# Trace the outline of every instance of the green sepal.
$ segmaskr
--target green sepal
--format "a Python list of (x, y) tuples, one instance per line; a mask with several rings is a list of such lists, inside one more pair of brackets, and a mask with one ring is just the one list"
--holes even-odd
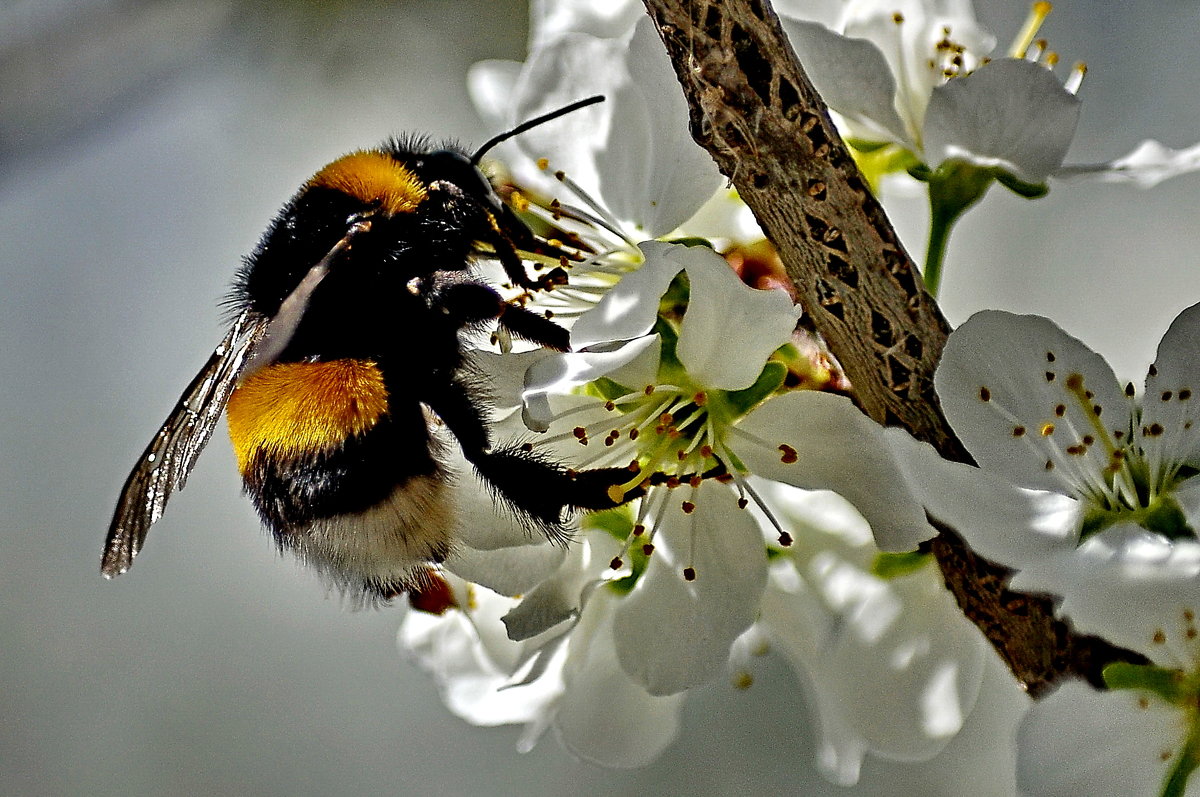
[(688, 247), (693, 247), (697, 246), (716, 250), (712, 242), (705, 238), (693, 236), (686, 236), (682, 237), (669, 239), (664, 239), (665, 243), (682, 245)]
[(787, 365), (773, 360), (767, 362), (753, 385), (742, 390), (725, 392), (724, 396), (726, 405), (732, 411), (732, 417), (741, 417), (782, 387), (786, 379), (788, 372)]
[(1150, 530), (1162, 534), (1170, 539), (1190, 538), (1195, 536), (1194, 531), (1188, 522), (1186, 516), (1176, 500), (1169, 496), (1164, 496), (1155, 501), (1151, 506), (1144, 510), (1140, 518), (1141, 525)]
[(1179, 705), (1184, 704), (1189, 696), (1181, 671), (1152, 665), (1143, 665), (1117, 661), (1104, 667), (1101, 674), (1105, 685), (1112, 690), (1138, 690), (1151, 692), (1170, 704)]
[(607, 377), (600, 377), (584, 385), (584, 391), (586, 395), (591, 395), (606, 401), (613, 400), (628, 395), (633, 392), (631, 389)]
[(918, 551), (899, 553), (881, 552), (875, 555), (870, 567), (871, 574), (885, 580), (890, 580), (908, 575), (921, 569), (930, 563), (933, 558), (931, 553)]
[(581, 519), (581, 527), (603, 531), (623, 543), (632, 533), (634, 522), (632, 511), (628, 504), (616, 508), (584, 514)]
[(1008, 172), (996, 168), (992, 170), (996, 181), (1017, 195), (1029, 199), (1036, 199), (1046, 196), (1050, 190), (1047, 183), (1032, 183), (1026, 182)]

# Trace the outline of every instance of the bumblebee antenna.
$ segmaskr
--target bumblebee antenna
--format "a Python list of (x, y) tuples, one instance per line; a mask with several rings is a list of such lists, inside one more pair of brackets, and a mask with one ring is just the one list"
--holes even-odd
[(580, 100), (522, 123), (510, 130), (500, 134), (489, 140), (475, 152), (470, 161), (473, 166), (477, 166), (484, 154), (492, 148), (505, 141), (530, 129), (585, 107), (605, 101), (604, 95), (595, 95), (588, 98)]

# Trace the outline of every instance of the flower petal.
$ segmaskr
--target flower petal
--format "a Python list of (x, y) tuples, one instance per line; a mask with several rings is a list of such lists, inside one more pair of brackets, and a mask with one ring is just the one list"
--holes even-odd
[(561, 690), (561, 681), (556, 677), (544, 678), (521, 688), (501, 689), (512, 677), (510, 670), (519, 659), (522, 647), (501, 637), (488, 644), (479, 636), (480, 629), (500, 629), (499, 616), (512, 602), (486, 590), (471, 588), (477, 608), (473, 613), (473, 619), (460, 610), (451, 610), (439, 616), (417, 611), (408, 611), (399, 629), (398, 640), (401, 652), (430, 674), (447, 708), (472, 724), (487, 726), (514, 723), (534, 722), (551, 710)]
[(1081, 633), (1099, 634), (1113, 643), (1142, 653), (1162, 666), (1193, 669), (1200, 653), (1200, 641), (1196, 637), (1196, 619), (1200, 614), (1200, 543), (1181, 541), (1172, 542), (1133, 525), (1119, 525), (1098, 534), (1076, 550), (1065, 551), (1030, 564), (1013, 578), (1013, 589), (1047, 591), (1063, 596), (1059, 609)]
[(918, 151), (918, 146), (907, 133), (903, 122), (895, 109), (896, 83), (889, 65), (880, 49), (872, 42), (859, 38), (850, 38), (834, 32), (820, 24), (783, 17), (781, 23), (807, 74), (826, 103), (845, 118), (852, 128), (844, 132), (846, 136), (874, 142), (894, 142), (912, 151)]
[(657, 757), (677, 736), (684, 693), (658, 697), (650, 694), (629, 677), (619, 664), (614, 643), (614, 608), (617, 598), (603, 589), (595, 594), (574, 634), (579, 640), (591, 640), (585, 647), (573, 639), (563, 673), (566, 686), (554, 723), (559, 740), (578, 757), (604, 766), (626, 768), (645, 766)]
[(1073, 797), (1077, 795), (1158, 794), (1184, 739), (1181, 712), (1163, 702), (1128, 690), (1099, 692), (1080, 682), (1068, 682), (1044, 699), (1035, 702), (1018, 729), (1018, 788), (1031, 797)]
[(958, 159), (982, 166), (997, 166), (1030, 183), (1042, 183), (1061, 165), (1074, 135), (1081, 104), (1048, 69), (1025, 60), (1004, 58), (991, 61), (969, 75), (951, 80), (934, 89), (925, 115), (924, 136), (926, 162), (932, 169), (949, 159)]
[(599, 302), (580, 317), (573, 326), (571, 335), (572, 345), (578, 350), (616, 341), (627, 340), (649, 333), (657, 319), (660, 300), (674, 278), (684, 267), (684, 263), (679, 261), (677, 251), (687, 248), (656, 241), (645, 241), (638, 245), (645, 259), (638, 269), (626, 275), (601, 298)]
[(963, 537), (974, 551), (998, 563), (1018, 568), (1061, 550), (1074, 548), (1078, 539), (1081, 522), (1079, 501), (1061, 493), (1021, 488), (986, 470), (942, 459), (930, 445), (917, 442), (904, 430), (889, 427), (885, 432), (916, 500), (923, 504), (930, 516), (948, 525)]
[(468, 70), (467, 79), (468, 92), (473, 104), (489, 129), (500, 130), (508, 128), (512, 123), (511, 117), (512, 97), (523, 65), (518, 61), (491, 59), (474, 63)]
[(576, 113), (524, 133), (518, 145), (534, 159), (551, 155), (553, 167), (564, 171), (620, 219), (650, 239), (671, 231), (694, 214), (720, 186), (722, 178), (711, 158), (689, 135), (687, 106), (667, 56), (649, 18), (643, 15), (627, 37), (603, 40), (579, 33), (560, 34), (532, 52), (526, 63), (514, 102), (518, 119), (530, 118), (592, 94), (603, 94), (607, 101), (596, 109)]
[(553, 355), (539, 361), (526, 372), (526, 385), (523, 394), (523, 419), (529, 430), (545, 432), (555, 417), (555, 410), (551, 402), (552, 397), (570, 394), (575, 388), (620, 369), (648, 353), (652, 354), (661, 344), (659, 337), (647, 335), (624, 343), (610, 351), (581, 352)]
[[(1143, 400), (1142, 435), (1141, 441), (1153, 469), (1157, 465), (1172, 466), (1196, 461), (1200, 456), (1200, 364), (1196, 355), (1200, 350), (1200, 305), (1193, 305), (1180, 313), (1173, 321), (1159, 344), (1156, 359), (1148, 374)], [(1159, 428), (1153, 431), (1155, 423)]]
[(976, 629), (966, 621), (932, 565), (904, 576), (885, 580), (869, 572), (877, 551), (861, 518), (854, 513), (860, 534), (847, 534), (842, 517), (851, 507), (844, 499), (829, 493), (810, 493), (780, 486), (768, 489), (772, 504), (794, 529), (796, 541), (788, 552), (793, 561), (774, 564), (760, 622), (776, 645), (810, 683), (822, 726), (821, 765), (841, 784), (854, 782), (865, 750), (901, 760), (924, 760), (936, 754), (957, 732), (974, 703), (984, 667), (985, 646)]
[(682, 322), (676, 353), (692, 379), (704, 387), (732, 391), (744, 389), (754, 384), (770, 355), (792, 337), (800, 312), (790, 296), (782, 290), (758, 290), (745, 285), (736, 275), (725, 260), (710, 249), (698, 247), (675, 247), (673, 258), (684, 264), (690, 281), (689, 302)]
[(534, 587), (522, 598), (520, 603), (502, 618), (510, 639), (520, 641), (534, 637), (579, 614), (598, 581), (597, 574), (616, 555), (619, 545), (612, 537), (602, 532), (592, 532), (583, 540), (579, 540), (570, 545), (566, 558), (556, 572)]
[(884, 436), (884, 429), (864, 415), (846, 397), (812, 391), (794, 391), (772, 398), (750, 413), (736, 428), (729, 445), (755, 475), (803, 488), (832, 490), (849, 500), (870, 524), (880, 549), (887, 551), (910, 551), (936, 533), (926, 520), (924, 510), (914, 498)]
[(1020, 486), (1074, 494), (1090, 488), (1110, 461), (1103, 442), (1113, 435), (1118, 440), (1128, 433), (1132, 407), (1130, 399), (1123, 394), (1106, 360), (1045, 318), (995, 311), (978, 312), (951, 334), (935, 375), (935, 385), (948, 421), (980, 466)]
[[(618, 606), (614, 629), (617, 654), (624, 671), (653, 695), (669, 695), (706, 682), (722, 672), (732, 643), (754, 621), (766, 580), (767, 561), (762, 535), (754, 518), (738, 506), (736, 494), (726, 486), (707, 480), (688, 497), (696, 507), (690, 514), (681, 511), (678, 490), (666, 494), (667, 506), (656, 523), (653, 554), (636, 587)], [(688, 582), (683, 575), (685, 567), (694, 567), (695, 579)]]
[(1181, 149), (1170, 148), (1151, 138), (1142, 142), (1131, 152), (1110, 162), (1087, 165), (1067, 165), (1055, 172), (1055, 177), (1090, 177), (1107, 182), (1130, 182), (1143, 189), (1150, 188), (1167, 179), (1200, 170), (1200, 143)]
[[(466, 580), (486, 587), (502, 595), (519, 595), (531, 590), (558, 569), (566, 553), (562, 547), (548, 543), (543, 539), (542, 544), (533, 544), (484, 550), (459, 546), (445, 562), (446, 569)], [(501, 517), (488, 518), (488, 522), (500, 521)]]
[(530, 24), (531, 31), (529, 47), (531, 51), (566, 33), (585, 33), (598, 38), (618, 38), (624, 36), (645, 13), (644, 8), (637, 0), (608, 0), (600, 4), (593, 0), (535, 0), (531, 3)]

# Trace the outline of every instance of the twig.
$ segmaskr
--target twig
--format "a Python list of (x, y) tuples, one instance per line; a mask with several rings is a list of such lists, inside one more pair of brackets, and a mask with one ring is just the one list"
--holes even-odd
[[(829, 118), (827, 108), (807, 78), (766, 0), (643, 0), (669, 53), (689, 106), (692, 135), (728, 176), (778, 251), (808, 315), (842, 365), (863, 411), (881, 424), (903, 426), (917, 438), (932, 443), (945, 458), (972, 462), (942, 415), (931, 377), (950, 329), (935, 301), (924, 292), (918, 272)], [(1078, 634), (1054, 617), (1050, 598), (1015, 593), (1006, 588), (1011, 572), (974, 554), (953, 530), (941, 527), (931, 546), (947, 584), (966, 616), (980, 628), (1022, 684), (1036, 697), (1066, 675), (1079, 675), (1099, 686), (1099, 669), (1108, 661), (1142, 659), (1099, 639)]]

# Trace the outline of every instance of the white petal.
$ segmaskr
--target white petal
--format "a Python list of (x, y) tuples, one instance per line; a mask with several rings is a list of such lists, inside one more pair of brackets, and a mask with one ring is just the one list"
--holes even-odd
[(821, 23), (833, 30), (840, 19), (844, 4), (839, 0), (777, 0), (771, 5), (784, 24), (789, 20), (802, 20)]
[(553, 355), (537, 362), (525, 375), (526, 386), (522, 396), (524, 404), (523, 419), (529, 429), (541, 432), (546, 431), (555, 417), (555, 409), (550, 402), (553, 396), (570, 395), (575, 388), (613, 372), (636, 360), (649, 350), (653, 350), (661, 344), (657, 336), (644, 336), (624, 343), (612, 351), (576, 353)]
[[(773, 643), (810, 683), (823, 731), (819, 762), (840, 784), (854, 783), (863, 754), (868, 750), (889, 758), (911, 761), (927, 759), (937, 754), (957, 732), (974, 705), (984, 665), (986, 648), (976, 629), (967, 622), (932, 567), (887, 582), (869, 574), (856, 551), (834, 547), (811, 558), (802, 565), (803, 591), (769, 588), (763, 600), (762, 624), (771, 632)], [(812, 627), (810, 617), (822, 611), (833, 619), (826, 627)]]
[(598, 3), (593, 0), (535, 0), (531, 3), (530, 24), (531, 30), (529, 47), (531, 51), (557, 37), (571, 32), (588, 34), (598, 38), (616, 38), (625, 36), (637, 21), (645, 14), (644, 7), (636, 0), (608, 0)]
[(1200, 652), (1200, 641), (1196, 637), (1196, 618), (1200, 616), (1200, 543), (1179, 541), (1173, 543), (1133, 525), (1108, 528), (1075, 550), (1065, 551), (1028, 565), (1012, 579), (1013, 589), (1047, 591), (1063, 596), (1059, 609), (1080, 632), (1100, 635), (1116, 644), (1139, 652), (1163, 666), (1193, 668)]
[(1129, 153), (1110, 162), (1090, 165), (1068, 165), (1057, 171), (1054, 176), (1067, 177), (1091, 177), (1108, 182), (1132, 182), (1140, 188), (1150, 188), (1167, 179), (1200, 170), (1200, 143), (1181, 149), (1172, 149), (1153, 139), (1145, 140)]
[(493, 59), (477, 62), (468, 69), (467, 86), (472, 102), (488, 128), (498, 131), (503, 130), (511, 126), (512, 97), (523, 65), (516, 61)]
[[(689, 127), (689, 111), (673, 67), (649, 16), (642, 15), (623, 54), (626, 73), (632, 76), (629, 82), (617, 87), (614, 111), (627, 109), (630, 115), (641, 113), (647, 122), (644, 140), (636, 127), (625, 128), (628, 116), (621, 115), (622, 124), (612, 129), (612, 135), (597, 155), (602, 197), (617, 217), (630, 222), (645, 238), (656, 238), (674, 230), (691, 217), (725, 181), (708, 152), (694, 142)], [(631, 157), (642, 147), (647, 150), (643, 157)]]
[(615, 341), (632, 339), (649, 333), (657, 319), (660, 299), (678, 273), (683, 270), (685, 264), (677, 259), (676, 251), (687, 248), (655, 241), (647, 241), (638, 245), (646, 261), (636, 270), (627, 274), (601, 298), (599, 302), (579, 318), (572, 329), (572, 345), (577, 350)]
[[(654, 548), (648, 567), (631, 593), (619, 605), (614, 627), (617, 655), (625, 672), (653, 695), (669, 695), (705, 682), (722, 673), (732, 642), (754, 621), (766, 580), (766, 554), (762, 536), (754, 517), (737, 506), (737, 495), (724, 485), (706, 481), (696, 491), (682, 488), (668, 492), (666, 510), (656, 524)], [(695, 501), (695, 511), (686, 515), (679, 506), (683, 500)], [(696, 577), (693, 581), (684, 580), (683, 569), (694, 566)]]
[(600, 39), (577, 33), (563, 34), (533, 52), (526, 64), (516, 97), (517, 118), (530, 118), (591, 94), (603, 94), (607, 99), (600, 109), (581, 111), (523, 134), (518, 144), (533, 158), (548, 157), (554, 169), (562, 169), (617, 217), (650, 238), (665, 234), (687, 220), (716, 191), (722, 179), (710, 156), (689, 136), (687, 107), (668, 58), (648, 17), (643, 16), (625, 39)]
[(1154, 698), (1127, 691), (1099, 692), (1079, 682), (1069, 682), (1033, 705), (1018, 729), (1018, 787), (1030, 797), (1078, 797), (1082, 795), (1159, 795), (1167, 773), (1182, 745), (1184, 734), (1181, 711)]
[(680, 711), (685, 695), (653, 696), (626, 675), (617, 659), (614, 643), (614, 605), (617, 597), (601, 589), (589, 603), (579, 627), (575, 630), (563, 672), (566, 688), (554, 723), (560, 741), (578, 757), (605, 766), (627, 768), (643, 766), (654, 760), (678, 734)]
[[(924, 509), (914, 498), (884, 436), (883, 428), (865, 416), (845, 397), (813, 391), (794, 391), (772, 398), (750, 413), (735, 429), (745, 433), (732, 435), (729, 445), (755, 475), (803, 488), (832, 490), (849, 500), (870, 524), (879, 547), (886, 551), (909, 551), (936, 533), (925, 519)], [(784, 445), (797, 452), (795, 462), (784, 462), (792, 457), (780, 454)]]
[[(1123, 394), (1107, 361), (1047, 319), (1036, 316), (1021, 316), (999, 311), (978, 312), (950, 335), (935, 376), (935, 385), (948, 421), (977, 462), (983, 468), (1024, 487), (1074, 493), (1084, 484), (1093, 484), (1109, 461), (1102, 441), (1109, 434), (1119, 439), (1127, 433), (1131, 412), (1130, 400)], [(1092, 398), (1083, 400), (1067, 388), (1072, 374), (1082, 375), (1084, 390), (1092, 392)], [(1067, 447), (1084, 443), (1089, 434), (1095, 441), (1081, 457), (1064, 453)]]
[(826, 103), (854, 126), (845, 134), (870, 141), (893, 142), (915, 152), (919, 148), (906, 132), (904, 124), (895, 109), (896, 83), (887, 60), (876, 45), (864, 39), (847, 37), (832, 31), (820, 24), (785, 18), (780, 21), (806, 72)]
[(583, 605), (583, 594), (595, 581), (599, 568), (591, 565), (597, 559), (591, 543), (599, 537), (592, 533), (586, 540), (573, 541), (560, 567), (522, 597), (520, 603), (502, 618), (509, 639), (520, 641), (534, 637), (562, 622), (578, 615)]
[(685, 264), (690, 284), (689, 302), (682, 322), (677, 348), (677, 355), (693, 380), (704, 387), (732, 391), (744, 389), (754, 384), (771, 353), (790, 340), (799, 316), (799, 308), (783, 290), (758, 290), (743, 284), (724, 259), (707, 247), (677, 247), (673, 258)]
[[(532, 161), (547, 157), (553, 170), (562, 170), (594, 197), (599, 198), (599, 176), (595, 161), (597, 151), (604, 146), (619, 109), (613, 106), (614, 85), (630, 77), (619, 73), (619, 61), (624, 44), (622, 40), (600, 39), (577, 33), (566, 33), (549, 41), (531, 52), (509, 101), (513, 121), (529, 119), (589, 96), (599, 94), (607, 97), (604, 103), (565, 116), (549, 124), (536, 127), (515, 138), (515, 145)], [(563, 188), (546, 176), (538, 187), (560, 196)]]
[(562, 688), (556, 673), (527, 686), (513, 689), (501, 689), (511, 678), (510, 666), (518, 659), (521, 647), (500, 638), (493, 647), (486, 645), (476, 631), (481, 628), (499, 628), (499, 613), (512, 604), (484, 590), (476, 590), (475, 595), (480, 604), (473, 623), (462, 611), (452, 610), (440, 615), (409, 610), (401, 624), (398, 639), (402, 654), (411, 658), (432, 677), (445, 704), (452, 712), (473, 724), (486, 726), (536, 721), (550, 711)]
[(550, 544), (543, 539), (541, 544), (483, 550), (461, 546), (455, 549), (445, 563), (446, 568), (465, 580), (482, 585), (498, 593), (511, 596), (525, 593), (554, 573), (560, 566), (567, 551), (561, 546)]
[(1143, 402), (1142, 430), (1156, 423), (1161, 424), (1162, 432), (1147, 438), (1143, 430), (1142, 444), (1148, 449), (1156, 447), (1155, 456), (1148, 456), (1151, 462), (1162, 461), (1171, 464), (1195, 461), (1200, 453), (1200, 357), (1200, 305), (1193, 305), (1180, 313), (1171, 324), (1160, 343), (1154, 365), (1147, 378)]
[(1080, 100), (1065, 89), (1049, 70), (1025, 60), (998, 58), (965, 77), (953, 79), (934, 89), (925, 115), (924, 138), (926, 162), (933, 169), (948, 159), (959, 159), (983, 166), (997, 166), (1031, 183), (1042, 183), (1061, 165), (1075, 132), (1080, 110)]
[(1078, 500), (1060, 493), (1021, 488), (989, 471), (942, 459), (930, 445), (916, 442), (905, 430), (891, 428), (885, 432), (916, 499), (923, 504), (930, 515), (958, 532), (974, 551), (995, 562), (1018, 569), (1060, 550), (1073, 550), (1078, 540), (1082, 509)]

